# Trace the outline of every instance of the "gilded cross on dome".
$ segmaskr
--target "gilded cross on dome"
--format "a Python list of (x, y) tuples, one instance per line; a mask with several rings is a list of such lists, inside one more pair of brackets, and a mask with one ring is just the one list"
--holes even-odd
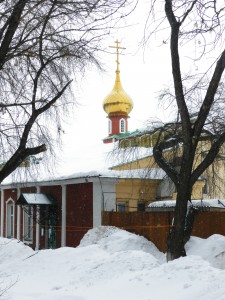
[(120, 72), (119, 67), (119, 63), (120, 65), (119, 60), (119, 49), (125, 50), (126, 48), (120, 46), (120, 41), (119, 43), (118, 38), (115, 42), (116, 45), (114, 46), (108, 46), (111, 48), (115, 48), (116, 50), (116, 61), (117, 67), (116, 72)]
[(129, 114), (133, 107), (133, 102), (129, 95), (125, 92), (122, 86), (120, 78), (119, 61), (119, 50), (122, 49), (127, 49), (125, 48), (120, 46), (120, 44), (118, 40), (115, 41), (115, 46), (108, 46), (111, 48), (115, 48), (116, 50), (116, 62), (117, 66), (116, 73), (116, 77), (113, 89), (112, 90), (105, 98), (103, 102), (103, 107), (105, 111), (108, 115), (118, 116), (122, 116), (126, 118), (128, 118), (128, 114)]
[(103, 102), (103, 108), (107, 114), (109, 119), (108, 128), (108, 137), (104, 139), (104, 143), (111, 143), (121, 135), (128, 131), (128, 122), (129, 114), (133, 107), (133, 102), (129, 95), (125, 92), (122, 86), (120, 78), (119, 61), (119, 51), (127, 48), (121, 47), (117, 38), (114, 46), (110, 46), (108, 47), (116, 49), (116, 75), (115, 82), (113, 88), (109, 94), (105, 98)]

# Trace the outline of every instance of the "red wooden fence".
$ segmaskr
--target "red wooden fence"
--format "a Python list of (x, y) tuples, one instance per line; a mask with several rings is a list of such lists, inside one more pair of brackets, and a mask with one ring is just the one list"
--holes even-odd
[[(133, 233), (143, 236), (154, 243), (160, 251), (166, 252), (166, 241), (169, 231), (171, 227), (172, 221), (174, 214), (173, 212), (103, 212), (103, 225), (108, 226), (115, 226), (126, 230)], [(206, 238), (214, 234), (218, 234), (225, 235), (225, 210), (220, 210), (222, 211), (199, 212), (195, 218), (193, 230), (192, 235), (197, 236), (202, 238)]]

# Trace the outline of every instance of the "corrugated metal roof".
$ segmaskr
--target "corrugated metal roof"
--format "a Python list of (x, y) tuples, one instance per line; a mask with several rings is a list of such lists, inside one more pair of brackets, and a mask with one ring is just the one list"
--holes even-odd
[[(188, 206), (190, 206), (192, 205), (197, 208), (216, 208), (225, 209), (225, 200), (217, 199), (204, 199), (202, 200), (193, 200), (188, 202)], [(156, 201), (149, 204), (148, 207), (150, 209), (155, 209), (153, 208), (161, 209), (174, 208), (176, 203), (176, 200), (164, 200), (162, 201)]]

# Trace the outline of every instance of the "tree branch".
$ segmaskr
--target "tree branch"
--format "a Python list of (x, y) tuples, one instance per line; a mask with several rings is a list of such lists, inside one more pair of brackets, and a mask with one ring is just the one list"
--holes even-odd
[(62, 91), (58, 92), (56, 96), (45, 105), (42, 107), (34, 111), (33, 112), (29, 120), (25, 126), (20, 142), (20, 146), (18, 147), (24, 148), (27, 142), (28, 136), (32, 127), (38, 116), (49, 109), (63, 94), (72, 81), (71, 79), (61, 90)]
[(190, 7), (186, 12), (183, 17), (181, 21), (181, 25), (182, 24), (190, 13), (194, 7), (197, 1), (198, 0), (194, 0), (191, 5)]
[(181, 75), (180, 62), (178, 46), (179, 34), (179, 29), (181, 24), (177, 21), (174, 15), (172, 7), (172, 1), (170, 0), (166, 0), (165, 3), (165, 9), (166, 15), (171, 27), (171, 37), (170, 42), (172, 66), (173, 79), (176, 98), (176, 100), (179, 112), (181, 117), (182, 127), (183, 132), (185, 141), (187, 142), (190, 140), (190, 136), (191, 126), (190, 119), (187, 107), (184, 96), (182, 80)]
[(213, 74), (211, 80), (207, 89), (207, 92), (204, 100), (199, 111), (197, 119), (194, 126), (194, 135), (198, 137), (201, 133), (206, 120), (213, 103), (214, 103), (214, 98), (218, 88), (225, 66), (225, 50), (224, 50), (221, 55), (217, 63)]
[(178, 173), (163, 156), (163, 151), (166, 149), (172, 148), (173, 147), (179, 143), (179, 139), (174, 138), (174, 139), (165, 140), (157, 143), (158, 144), (153, 147), (153, 154), (156, 162), (160, 168), (162, 168), (171, 179), (174, 183), (176, 186), (179, 182), (179, 178)]
[(5, 164), (0, 172), (0, 183), (3, 180), (20, 166), (20, 165), (28, 156), (32, 155), (36, 155), (43, 152), (47, 150), (46, 145), (44, 144), (41, 145), (36, 147), (30, 148), (20, 149), (19, 147), (17, 150), (11, 158)]
[(21, 20), (21, 16), (25, 6), (28, 1), (29, 0), (19, 0), (15, 5), (12, 13), (9, 19), (8, 24), (8, 28), (2, 41), (0, 48), (0, 69), (1, 69), (5, 62), (5, 57), (7, 56), (9, 49), (10, 44), (17, 29), (19, 25)]
[(224, 144), (225, 140), (225, 131), (218, 139), (218, 140), (213, 143), (210, 149), (204, 159), (193, 172), (191, 176), (191, 182), (192, 186), (198, 179), (201, 175), (213, 162), (218, 154), (221, 147)]

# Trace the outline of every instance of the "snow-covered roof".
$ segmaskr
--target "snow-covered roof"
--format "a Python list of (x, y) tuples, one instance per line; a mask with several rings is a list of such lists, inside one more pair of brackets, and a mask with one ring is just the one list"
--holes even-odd
[(22, 193), (17, 201), (17, 203), (15, 204), (21, 205), (19, 204), (26, 205), (51, 205), (55, 204), (55, 200), (50, 196), (46, 194), (40, 193)]
[(144, 169), (124, 170), (104, 170), (96, 171), (82, 172), (74, 173), (70, 175), (59, 177), (58, 178), (58, 179), (73, 178), (94, 177), (124, 178), (128, 178), (149, 179), (162, 179), (166, 176), (165, 172), (161, 169), (157, 168), (150, 168), (148, 169)]
[[(188, 201), (188, 206), (190, 206), (192, 205), (197, 208), (206, 209), (217, 208), (221, 209), (225, 209), (225, 200), (219, 199), (205, 199), (203, 200), (196, 200)], [(148, 205), (148, 210), (155, 209), (159, 210), (166, 209), (170, 209), (170, 208), (174, 209), (176, 202), (176, 200), (164, 200), (162, 201), (157, 201), (153, 202)]]
[(79, 172), (68, 175), (55, 177), (43, 177), (36, 179), (32, 177), (21, 180), (5, 181), (0, 185), (3, 189), (6, 188), (10, 188), (13, 186), (17, 187), (23, 185), (23, 184), (31, 186), (38, 184), (41, 185), (56, 185), (64, 183), (72, 183), (76, 182), (80, 180), (84, 180), (89, 182), (93, 182), (100, 179), (110, 179), (114, 180), (121, 179), (140, 179), (161, 180), (164, 178), (165, 174), (163, 170), (156, 168), (155, 169), (141, 170), (140, 169), (136, 170), (125, 170), (121, 171), (113, 170), (102, 170), (102, 172), (93, 171), (85, 172)]

